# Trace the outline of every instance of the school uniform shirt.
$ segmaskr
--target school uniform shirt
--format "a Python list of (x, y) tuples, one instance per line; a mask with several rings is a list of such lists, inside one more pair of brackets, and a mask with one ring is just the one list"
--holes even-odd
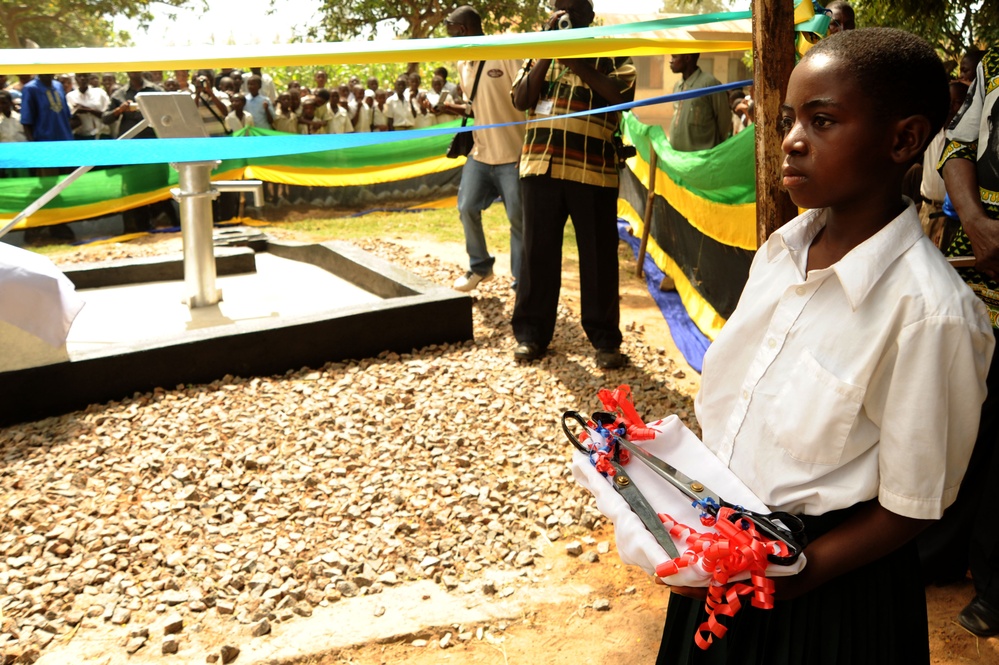
[(57, 81), (53, 80), (50, 87), (44, 86), (36, 77), (22, 87), (21, 119), (22, 125), (31, 125), (33, 140), (42, 141), (72, 140), (73, 136), (70, 124), (70, 115), (62, 85)]
[(251, 114), (250, 114), (244, 110), (243, 116), (241, 120), (236, 114), (235, 111), (231, 111), (225, 118), (225, 126), (230, 132), (234, 132), (246, 127), (255, 127), (255, 122)]
[[(695, 151), (709, 149), (719, 144), (732, 134), (731, 118), (732, 114), (726, 93), (720, 92), (674, 103), (674, 115), (670, 126), (669, 137), (670, 146), (679, 151)], [(686, 80), (682, 79), (675, 84), (674, 93), (683, 91), (721, 85), (718, 80), (698, 67)]]
[(356, 133), (365, 133), (373, 131), (373, 108), (362, 102), (355, 103), (355, 111), (356, 121), (353, 126)]
[(397, 95), (394, 94), (386, 100), (385, 109), (385, 115), (393, 120), (393, 129), (408, 129), (413, 127), (415, 123), (415, 116), (408, 100), (404, 98), (400, 99)]
[(300, 121), (298, 124), (297, 132), (303, 135), (324, 134), (328, 133), (325, 124), (321, 127), (317, 129), (312, 126), (310, 122), (304, 122)]
[(278, 105), (278, 112), (274, 114), (274, 118), (273, 129), (277, 131), (298, 134), (298, 116), (294, 113), (290, 111), (286, 113)]
[(387, 100), (383, 108), (379, 108), (377, 103), (372, 106), (372, 123), (373, 131), (385, 131), (377, 128), (387, 126), (389, 114), (389, 108)]
[[(484, 62), (475, 95), (471, 102), (471, 113), (475, 119), (475, 123), (480, 126), (525, 121), (525, 113), (516, 109), (513, 105), (510, 93), (515, 79), (523, 64), (522, 60), (512, 59), (508, 60), (488, 60)], [(521, 124), (473, 132), (473, 149), (469, 155), (479, 162), (490, 165), (515, 163), (519, 161), (523, 148), (525, 132), (525, 126)], [(472, 92), (480, 61), (460, 61), (458, 65), (458, 75), (467, 101)]]
[[(520, 177), (549, 174), (554, 179), (567, 180), (589, 185), (613, 188), (618, 187), (617, 153), (612, 139), (619, 125), (621, 114), (614, 112), (532, 124), (528, 125), (520, 165)], [(608, 106), (608, 102), (592, 91), (586, 83), (559, 61), (554, 61), (549, 68), (538, 104), (528, 111), (528, 118), (554, 117), (584, 110)], [(627, 57), (599, 57), (593, 67), (613, 81), (625, 102), (634, 100), (636, 71), (631, 59)], [(529, 67), (521, 69), (512, 85), (513, 89), (535, 64), (532, 60)]]
[(418, 112), (415, 117), (414, 128), (420, 129), (432, 127), (436, 124), (437, 120), (436, 115), (431, 112)]
[[(81, 107), (102, 112), (106, 111), (111, 103), (107, 94), (102, 88), (88, 87), (85, 93), (81, 93), (79, 89), (74, 90), (66, 94), (71, 113)], [(93, 137), (106, 132), (101, 118), (89, 113), (77, 113), (77, 117), (80, 121), (80, 125), (73, 132), (75, 136)]]
[(704, 442), (762, 500), (772, 509), (816, 516), (875, 498), (889, 511), (914, 519), (936, 519), (954, 501), (976, 437), (987, 371), (995, 343), (984, 307), (923, 233), (911, 201), (906, 211), (829, 268), (805, 272), (809, 245), (825, 223), (823, 210), (808, 210), (774, 233), (756, 253), (739, 305), (705, 355), (701, 389), (694, 403)]
[(333, 114), (328, 103), (320, 105), (317, 105), (314, 114), (314, 119), (321, 122), (325, 125), (328, 124), (331, 119)]
[(20, 114), (16, 111), (12, 111), (10, 118), (0, 113), (0, 143), (11, 142), (26, 142), (27, 138), (20, 120)]
[(352, 122), (347, 109), (337, 106), (328, 121), (326, 127), (326, 133), (331, 134), (336, 134), (353, 133), (353, 129)]

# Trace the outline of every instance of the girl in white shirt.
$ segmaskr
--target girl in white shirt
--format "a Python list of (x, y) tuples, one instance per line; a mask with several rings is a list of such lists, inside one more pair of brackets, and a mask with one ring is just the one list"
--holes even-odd
[(922, 232), (913, 203), (900, 195), (903, 174), (943, 123), (948, 107), (947, 75), (931, 46), (903, 31), (873, 28), (844, 32), (817, 43), (793, 70), (782, 112), (784, 163), (781, 182), (804, 213), (773, 234), (757, 253), (738, 306), (705, 356), (702, 388), (695, 404), (705, 444), (772, 509), (801, 515), (810, 541), (804, 552), (808, 563), (799, 574), (775, 579), (775, 607), (769, 611), (744, 605), (734, 617), (721, 617), (728, 631), (705, 651), (694, 645), (694, 634), (704, 623), (703, 589), (673, 588), (658, 664), (713, 663), (928, 665), (929, 659), (925, 598), (913, 539), (954, 501), (974, 442), (994, 340), (984, 308)]

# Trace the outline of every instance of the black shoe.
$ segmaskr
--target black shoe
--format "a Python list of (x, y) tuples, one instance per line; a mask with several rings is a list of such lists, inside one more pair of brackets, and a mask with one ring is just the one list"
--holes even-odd
[(601, 369), (618, 369), (626, 365), (628, 361), (628, 357), (617, 349), (597, 349), (595, 356), (596, 366)]
[(544, 356), (546, 350), (538, 344), (531, 342), (518, 344), (513, 353), (514, 359), (520, 361), (533, 361), (539, 359)]
[(985, 638), (999, 635), (999, 612), (976, 596), (960, 613), (957, 618), (957, 623), (976, 636)]

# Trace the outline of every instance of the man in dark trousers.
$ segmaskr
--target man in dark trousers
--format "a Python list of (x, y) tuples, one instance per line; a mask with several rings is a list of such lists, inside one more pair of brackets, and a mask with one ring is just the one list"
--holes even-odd
[[(629, 57), (603, 57), (592, 59), (527, 60), (513, 86), (513, 102), (517, 109), (527, 111), (530, 119), (549, 118), (553, 121), (528, 124), (520, 166), (524, 219), (524, 255), (512, 324), (517, 343), (513, 358), (519, 361), (531, 361), (542, 357), (553, 337), (561, 282), (561, 252), (565, 222), (572, 217), (579, 255), (582, 327), (596, 351), (595, 364), (604, 370), (622, 367), (628, 359), (620, 350), (621, 341), (618, 284), (617, 230), (618, 162), (615, 138), (621, 117), (617, 112), (562, 119), (558, 118), (577, 111), (609, 106), (634, 100), (636, 71)], [(546, 30), (588, 27), (595, 15), (591, 0), (555, 0), (555, 10), (544, 25)]]

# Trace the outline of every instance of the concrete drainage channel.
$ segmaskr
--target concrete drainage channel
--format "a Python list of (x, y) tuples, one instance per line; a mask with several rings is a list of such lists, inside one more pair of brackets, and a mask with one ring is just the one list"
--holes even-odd
[[(471, 297), (429, 282), (346, 243), (298, 244), (256, 240), (259, 254), (248, 248), (216, 248), (215, 257), (224, 301), (212, 307), (190, 309), (180, 304), (182, 290), (170, 280), (183, 279), (182, 257), (115, 261), (68, 269), (66, 273), (88, 304), (80, 316), (89, 315), (89, 325), (78, 319), (74, 324), (63, 360), (0, 372), (0, 425), (35, 420), (161, 387), (210, 382), (229, 375), (248, 376), (270, 375), (344, 359), (372, 357), (383, 351), (407, 352), (430, 344), (460, 342), (473, 338)], [(257, 270), (266, 264), (268, 276), (301, 269), (279, 287)], [(174, 307), (173, 319), (156, 319)], [(349, 290), (352, 295), (337, 296), (338, 290)], [(156, 297), (166, 298), (163, 305), (156, 305)], [(247, 287), (240, 280), (255, 280)]]

